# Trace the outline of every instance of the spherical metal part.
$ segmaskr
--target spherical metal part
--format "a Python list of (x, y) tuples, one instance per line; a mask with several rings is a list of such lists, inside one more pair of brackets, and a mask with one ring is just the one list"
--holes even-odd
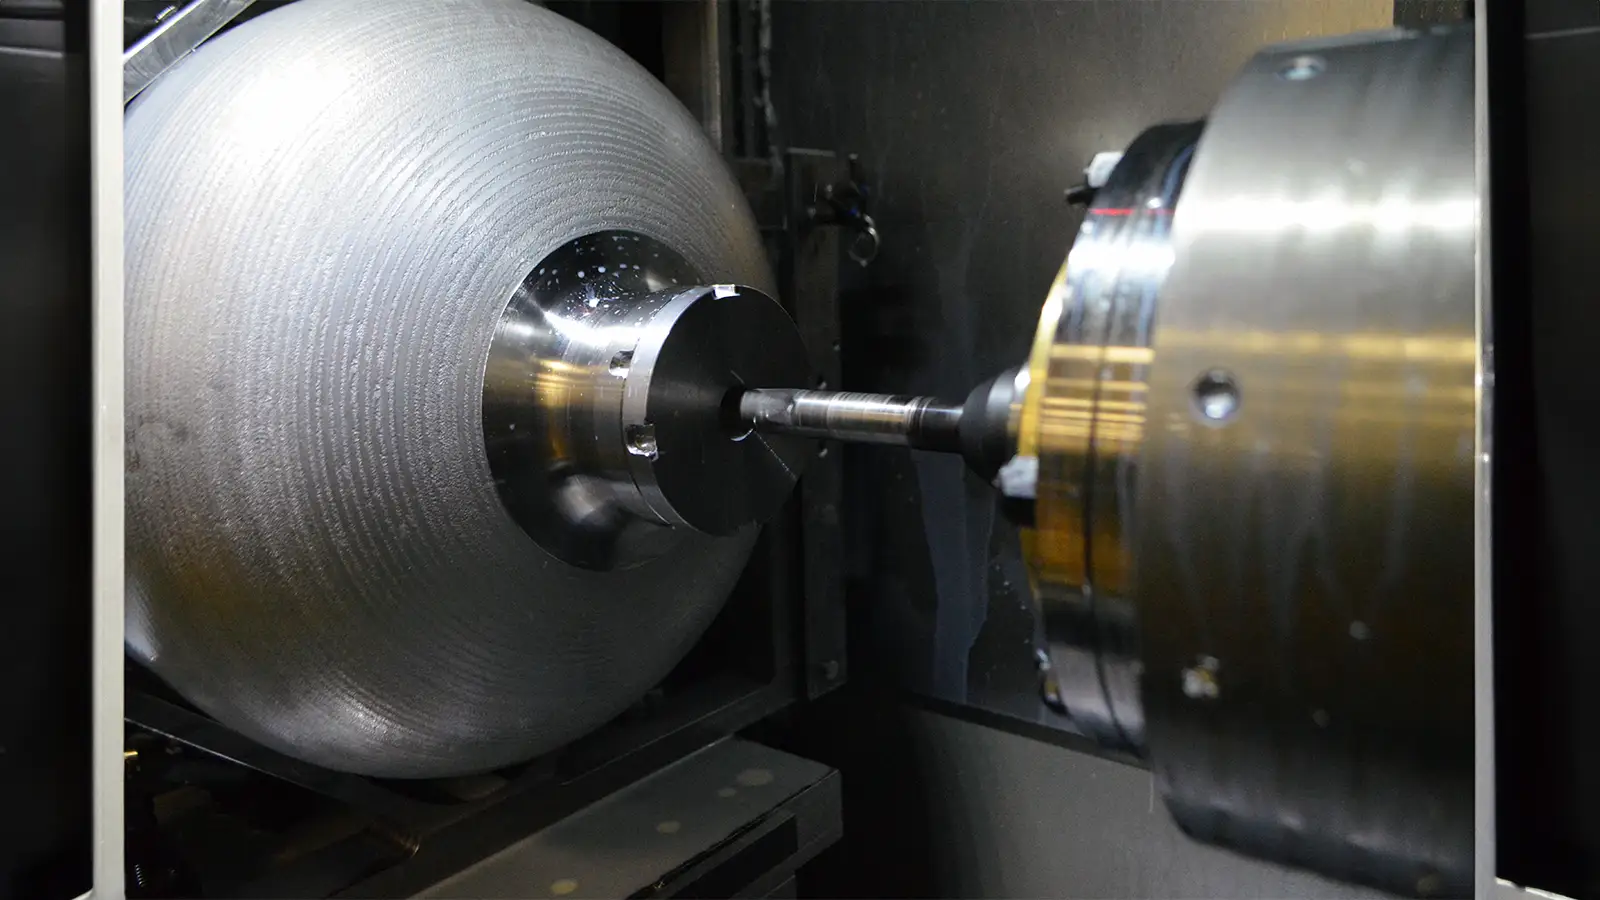
[(488, 770), (551, 750), (613, 717), (665, 675), (708, 625), (739, 575), (755, 534), (751, 525), (718, 539), (683, 528), (674, 548), (623, 568), (572, 566), (531, 539), (502, 503), (484, 445), (485, 364), (508, 299), (542, 258), (578, 236), (619, 229), (667, 244), (704, 278), (772, 289), (759, 237), (738, 188), (690, 115), (640, 67), (577, 25), (521, 0), (301, 0), (222, 34), (156, 83), (131, 106), (126, 119), (128, 651), (209, 715), (266, 746), (325, 767), (379, 776), (426, 777)]

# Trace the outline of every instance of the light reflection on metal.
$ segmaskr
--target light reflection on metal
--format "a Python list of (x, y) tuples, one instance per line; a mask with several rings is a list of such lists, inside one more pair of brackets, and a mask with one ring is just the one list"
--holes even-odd
[(805, 448), (789, 438), (740, 444), (724, 433), (720, 410), (725, 394), (748, 379), (771, 386), (809, 382), (805, 353), (793, 324), (775, 301), (746, 286), (696, 284), (699, 276), (676, 252), (656, 241), (631, 232), (601, 232), (572, 240), (536, 265), (507, 305), (484, 367), (484, 446), (497, 491), (511, 517), (544, 549), (570, 564), (595, 569), (627, 568), (670, 552), (683, 541), (682, 528), (722, 536), (766, 520), (786, 496), (806, 458)]
[[(1176, 214), (1186, 225), (1215, 234), (1269, 234), (1296, 233), (1323, 234), (1354, 229), (1370, 229), (1378, 239), (1404, 238), (1419, 232), (1455, 233), (1476, 226), (1477, 207), (1476, 198), (1449, 197), (1422, 203), (1411, 202), (1406, 198), (1388, 198), (1377, 203), (1352, 202), (1337, 192), (1311, 198), (1241, 195), (1222, 199), (1204, 209), (1183, 208)], [(1363, 176), (1368, 168), (1380, 168), (1381, 163), (1365, 163), (1353, 158), (1346, 165), (1359, 166)]]
[(1125, 598), (1131, 570), (1124, 521), (1145, 429), (1146, 372), (1155, 358), (1149, 343), (1157, 293), (1174, 258), (1168, 241), (1176, 199), (1201, 126), (1193, 124), (1154, 127), (1134, 141), (1103, 184), (1045, 305), (1028, 369), (1031, 383), (1022, 404), (1017, 453), (1039, 458), (1033, 528), (1023, 530), (1022, 538), (1042, 616), (1061, 703), (1080, 727), (1104, 743), (1138, 752), (1143, 746), (1143, 724), (1137, 694), (1137, 649)]
[[(1477, 210), (1471, 150), (1471, 33), (1458, 31), (1328, 43), (1316, 51), (1327, 66), (1314, 79), (1290, 83), (1276, 73), (1305, 48), (1272, 48), (1253, 59), (1213, 112), (1173, 220), (1175, 262), (1163, 288), (1152, 347), (1146, 431), (1132, 539), (1149, 751), (1166, 804), (1182, 827), (1198, 837), (1258, 853), (1285, 846), (1320, 847), (1306, 862), (1337, 877), (1361, 877), (1405, 893), (1459, 895), (1471, 884), (1473, 450), (1475, 366), (1473, 275)], [(1225, 373), (1240, 402), (1222, 422), (1211, 422), (1195, 405), (1211, 372)], [(1187, 691), (1185, 675), (1199, 658), (1217, 659), (1215, 697)]]

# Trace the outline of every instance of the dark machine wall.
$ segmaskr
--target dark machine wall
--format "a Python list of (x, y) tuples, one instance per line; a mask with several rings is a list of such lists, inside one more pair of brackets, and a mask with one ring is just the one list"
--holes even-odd
[(77, 896), (90, 888), (90, 506), (89, 175), (86, 19), (84, 5), (31, 0), (0, 1), (0, 242), (0, 303), (7, 324), (0, 337), (6, 382), (0, 484), (7, 506), (0, 542), (7, 554), (0, 589), (0, 631), (8, 643), (0, 667), (5, 696), (0, 724), (0, 794), (10, 811), (0, 829), (0, 896), (51, 899)]
[(1594, 477), (1595, 446), (1600, 445), (1600, 424), (1589, 411), (1600, 381), (1588, 359), (1600, 324), (1593, 288), (1600, 276), (1600, 215), (1593, 200), (1600, 191), (1594, 112), (1600, 93), (1600, 5), (1582, 0), (1529, 0), (1524, 4), (1482, 3), (1490, 19), (1491, 213), (1496, 228), (1492, 253), (1497, 406), (1495, 412), (1495, 540), (1496, 748), (1499, 875), (1520, 883), (1575, 897), (1600, 895), (1600, 720), (1600, 657), (1593, 651), (1599, 630), (1600, 546), (1600, 481)]
[(1148, 772), (1109, 760), (1064, 751), (1047, 744), (927, 711), (907, 709), (902, 715), (927, 792), (934, 881), (942, 895), (961, 897), (1162, 898), (1320, 898), (1324, 900), (1367, 900), (1385, 895), (1301, 871), (1252, 860), (1197, 843), (1179, 831), (1162, 805)]

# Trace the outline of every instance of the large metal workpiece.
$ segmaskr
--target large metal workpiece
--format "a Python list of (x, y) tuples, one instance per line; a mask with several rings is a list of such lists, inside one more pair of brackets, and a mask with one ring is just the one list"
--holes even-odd
[(128, 476), (129, 653), (192, 704), (262, 746), (340, 772), (411, 778), (473, 774), (525, 761), (594, 730), (655, 687), (706, 631), (744, 570), (759, 528), (790, 496), (805, 445), (724, 437), (718, 402), (743, 379), (811, 383), (811, 365), (792, 321), (773, 299), (775, 283), (745, 197), (696, 123), (655, 79), (593, 34), (530, 3), (491, 0), (455, 5), (304, 0), (222, 33), (138, 95), (127, 112)]

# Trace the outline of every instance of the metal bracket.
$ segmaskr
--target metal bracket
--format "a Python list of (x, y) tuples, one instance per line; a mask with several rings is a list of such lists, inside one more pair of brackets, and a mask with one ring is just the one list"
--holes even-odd
[[(846, 161), (827, 151), (790, 149), (785, 156), (783, 174), (787, 193), (782, 287), (808, 350), (820, 389), (838, 385), (841, 376), (838, 292), (840, 228), (816, 227), (822, 220), (815, 213), (827, 187), (849, 180)], [(844, 549), (840, 515), (844, 477), (838, 444), (823, 442), (801, 481), (805, 686), (808, 698), (815, 698), (843, 684), (847, 674), (843, 569)]]
[(154, 29), (125, 50), (123, 57), (123, 77), (124, 103), (129, 102), (147, 87), (249, 7), (254, 0), (192, 0), (186, 5), (162, 18)]
[(873, 218), (867, 210), (871, 196), (871, 191), (862, 170), (858, 155), (850, 154), (847, 158), (848, 171), (844, 178), (819, 185), (817, 201), (805, 207), (809, 221), (814, 224), (837, 224), (853, 230), (855, 234), (846, 249), (848, 256), (860, 266), (865, 267), (875, 260), (881, 248), (881, 237)]

